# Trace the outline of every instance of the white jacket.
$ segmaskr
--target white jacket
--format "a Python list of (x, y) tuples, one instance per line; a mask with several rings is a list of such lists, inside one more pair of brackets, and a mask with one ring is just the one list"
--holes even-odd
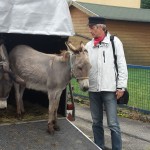
[(93, 92), (106, 91), (116, 91), (116, 88), (125, 88), (127, 87), (127, 83), (128, 75), (126, 62), (124, 54), (124, 51), (122, 43), (116, 36), (114, 37), (115, 53), (117, 56), (118, 74), (118, 78), (116, 79), (117, 76), (116, 69), (114, 62), (114, 58), (112, 46), (110, 39), (110, 35), (108, 32), (107, 35), (101, 43), (96, 47), (94, 47), (94, 39), (93, 39), (86, 44), (85, 48), (88, 50), (90, 61), (92, 65), (89, 76), (89, 91)]

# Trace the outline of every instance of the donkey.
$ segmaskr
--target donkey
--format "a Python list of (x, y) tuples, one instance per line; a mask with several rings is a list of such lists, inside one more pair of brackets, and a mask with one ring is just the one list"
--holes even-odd
[(84, 45), (81, 41), (80, 47), (78, 49), (73, 46), (70, 42), (66, 42), (66, 46), (69, 51), (63, 51), (60, 55), (52, 54), (47, 54), (37, 51), (30, 47), (26, 45), (18, 45), (11, 51), (9, 56), (10, 66), (13, 72), (18, 76), (25, 81), (25, 86), (15, 83), (14, 84), (16, 96), (17, 114), (20, 115), (24, 112), (23, 100), (22, 99), (25, 88), (46, 92), (48, 95), (49, 102), (48, 121), (48, 131), (50, 134), (54, 134), (55, 130), (61, 130), (57, 124), (57, 110), (59, 105), (60, 97), (63, 91), (66, 87), (70, 81), (73, 74), (75, 78), (76, 78), (80, 86), (81, 90), (86, 91), (89, 87), (89, 81), (88, 76), (91, 65), (89, 59), (87, 51), (84, 47)]
[(7, 108), (7, 100), (9, 96), (10, 91), (12, 86), (12, 81), (9, 76), (8, 71), (9, 73), (9, 64), (7, 51), (3, 43), (2, 42), (1, 40), (0, 49), (0, 109), (4, 109)]
[(20, 84), (24, 84), (24, 81), (18, 77), (14, 75), (10, 68), (9, 64), (8, 55), (6, 48), (4, 44), (4, 41), (0, 40), (0, 109), (4, 109), (7, 108), (7, 100), (9, 96), (9, 95), (13, 82), (14, 81)]

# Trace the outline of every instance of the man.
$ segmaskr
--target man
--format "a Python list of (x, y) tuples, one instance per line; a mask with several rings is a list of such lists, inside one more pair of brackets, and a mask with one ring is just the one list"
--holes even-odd
[(89, 76), (89, 93), (90, 105), (91, 113), (93, 121), (93, 125), (92, 125), (94, 137), (94, 142), (103, 150), (105, 146), (104, 138), (103, 119), (103, 106), (105, 107), (107, 118), (107, 123), (111, 133), (112, 146), (112, 150), (121, 150), (122, 148), (121, 132), (117, 116), (117, 101), (124, 93), (124, 91), (127, 86), (127, 81), (128, 75), (126, 62), (122, 43), (117, 36), (114, 37), (115, 53), (117, 56), (118, 75), (116, 69), (114, 62), (114, 58), (112, 45), (110, 39), (110, 33), (107, 31), (105, 23), (105, 18), (99, 17), (89, 17), (89, 31), (94, 38), (86, 44), (86, 49), (88, 50), (90, 61), (92, 65)]

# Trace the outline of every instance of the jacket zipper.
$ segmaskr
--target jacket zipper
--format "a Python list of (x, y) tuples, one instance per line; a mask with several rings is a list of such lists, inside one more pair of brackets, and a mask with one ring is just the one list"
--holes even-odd
[(104, 64), (105, 62), (105, 51), (103, 51), (103, 52)]

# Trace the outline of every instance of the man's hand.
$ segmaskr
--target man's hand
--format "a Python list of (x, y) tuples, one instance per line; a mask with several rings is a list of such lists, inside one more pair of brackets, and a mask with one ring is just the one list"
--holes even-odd
[(121, 97), (123, 96), (124, 92), (124, 90), (119, 89), (118, 88), (116, 92), (117, 100)]

